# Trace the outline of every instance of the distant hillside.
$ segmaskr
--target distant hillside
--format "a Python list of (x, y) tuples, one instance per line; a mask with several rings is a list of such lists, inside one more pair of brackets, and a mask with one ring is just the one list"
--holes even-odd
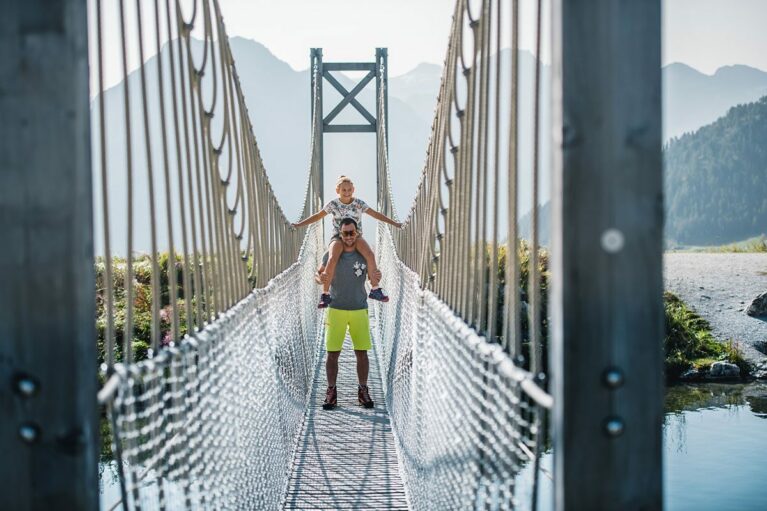
[[(258, 42), (234, 36), (230, 42), (259, 148), (278, 199), (288, 217), (295, 219), (303, 201), (303, 187), (308, 165), (310, 130), (309, 75), (307, 70), (295, 71)], [(395, 206), (401, 218), (407, 214), (423, 167), (441, 75), (441, 65), (420, 64), (406, 74), (389, 78), (390, 159)], [(705, 75), (683, 64), (672, 64), (663, 69), (664, 131), (667, 136), (695, 130), (721, 116), (733, 105), (754, 100), (767, 93), (767, 73), (743, 65), (720, 68), (714, 75)], [(341, 172), (355, 177), (359, 196), (371, 201), (375, 198), (375, 137), (364, 134), (326, 134), (325, 141), (326, 198), (332, 196), (332, 180)], [(110, 122), (107, 139), (114, 239), (124, 239), (126, 166), (124, 146), (125, 132), (120, 121), (123, 116), (123, 82), (104, 92), (106, 115)], [(536, 59), (529, 51), (520, 51), (519, 213), (523, 215), (529, 212), (533, 201), (530, 196), (533, 128), (533, 80)], [(541, 175), (539, 204), (546, 204), (550, 195), (550, 128), (549, 101), (543, 101), (541, 116)], [(134, 212), (136, 225), (149, 225), (145, 191), (147, 187), (146, 173), (135, 174), (136, 206)], [(138, 71), (129, 76), (132, 119), (141, 119)], [(146, 166), (146, 157), (141, 149), (142, 137), (138, 129), (134, 135), (134, 167), (139, 168)], [(142, 251), (149, 250), (149, 229), (138, 229), (135, 234), (134, 249)], [(159, 133), (159, 107), (155, 98), (150, 100), (150, 123), (153, 134)], [(327, 83), (323, 92), (326, 113), (341, 97)], [(541, 98), (550, 98), (550, 69), (543, 65)], [(370, 111), (374, 111), (373, 86), (357, 97)], [(156, 80), (156, 55), (147, 62), (147, 79), (150, 84)], [(351, 111), (340, 115), (336, 122), (358, 123), (358, 113)], [(356, 83), (343, 74), (337, 74), (339, 81), (349, 89)], [(161, 168), (160, 150), (153, 153), (155, 168)], [(99, 114), (95, 97), (92, 112), (95, 127)], [(508, 112), (508, 97), (503, 95), (500, 111)], [(504, 91), (509, 89), (508, 76), (505, 72), (502, 77)], [(167, 244), (164, 233), (158, 233), (160, 248)], [(96, 210), (97, 246), (101, 220)], [(508, 62), (510, 49), (502, 49), (503, 61)], [(505, 137), (501, 142), (501, 153), (505, 154), (508, 148)], [(193, 54), (201, 50), (199, 42), (193, 41)], [(94, 185), (98, 191), (100, 176), (94, 175)], [(504, 115), (501, 129), (507, 130), (508, 121)], [(161, 53), (167, 67), (166, 46)], [(175, 166), (175, 155), (170, 154), (171, 167)], [(503, 218), (499, 230), (506, 230)], [(93, 156), (98, 161), (97, 147)]]
[(688, 245), (707, 245), (728, 243), (759, 235), (767, 231), (767, 96), (756, 102), (731, 108), (725, 116), (693, 133), (672, 140), (664, 150), (665, 170), (666, 237), (672, 243)]
[(712, 75), (706, 75), (685, 64), (673, 63), (662, 68), (664, 140), (677, 137), (711, 123), (726, 113), (730, 107), (744, 103), (753, 102), (767, 94), (767, 72), (743, 65), (737, 65), (721, 67)]
[[(542, 246), (549, 246), (551, 239), (551, 202), (549, 201), (538, 207), (538, 243)], [(518, 219), (519, 237), (526, 240), (531, 240), (532, 224), (532, 210)]]

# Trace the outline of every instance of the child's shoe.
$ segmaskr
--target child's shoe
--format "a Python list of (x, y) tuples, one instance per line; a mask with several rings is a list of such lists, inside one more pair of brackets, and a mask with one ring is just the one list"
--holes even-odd
[(381, 288), (377, 288), (371, 290), (368, 296), (369, 298), (380, 301), (384, 303), (388, 302), (389, 301), (389, 297), (385, 295), (382, 289)]
[(332, 300), (330, 294), (326, 293), (322, 293), (320, 299), (320, 301), (317, 307), (319, 309), (328, 308)]

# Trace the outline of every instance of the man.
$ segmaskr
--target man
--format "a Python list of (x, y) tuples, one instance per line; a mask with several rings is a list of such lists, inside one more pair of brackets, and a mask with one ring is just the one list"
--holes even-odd
[[(356, 222), (350, 218), (341, 219), (339, 232), (343, 247), (330, 287), (331, 305), (327, 310), (325, 339), (327, 352), (326, 371), (328, 384), (323, 409), (328, 410), (335, 408), (337, 404), (337, 395), (336, 382), (338, 371), (338, 362), (348, 327), (355, 352), (358, 378), (358, 403), (366, 408), (372, 408), (374, 403), (370, 396), (367, 384), (369, 369), (369, 361), (367, 353), (371, 346), (367, 299), (365, 284), (367, 277), (367, 268), (365, 259), (356, 249), (358, 234)], [(318, 277), (319, 283), (328, 277), (320, 269)], [(323, 257), (323, 266), (327, 263), (328, 253)], [(376, 277), (380, 280), (380, 271)]]

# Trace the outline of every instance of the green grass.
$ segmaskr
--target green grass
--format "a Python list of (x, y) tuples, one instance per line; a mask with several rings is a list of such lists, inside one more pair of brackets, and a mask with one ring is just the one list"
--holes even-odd
[(767, 237), (763, 234), (743, 241), (717, 246), (693, 246), (676, 248), (669, 251), (677, 252), (712, 253), (767, 253)]
[(738, 365), (742, 376), (748, 375), (751, 370), (750, 364), (743, 356), (736, 342), (730, 341), (726, 343), (718, 342), (712, 334), (710, 324), (694, 312), (679, 298), (668, 291), (664, 296), (666, 335), (664, 340), (665, 366), (666, 377), (668, 381), (676, 381), (687, 370), (693, 368), (699, 370), (707, 370), (714, 361), (725, 361)]

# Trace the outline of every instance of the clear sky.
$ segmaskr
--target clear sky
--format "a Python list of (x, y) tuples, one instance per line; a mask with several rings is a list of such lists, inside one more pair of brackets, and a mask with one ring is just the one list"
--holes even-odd
[[(449, 0), (219, 0), (229, 34), (255, 39), (265, 45), (278, 57), (298, 70), (308, 68), (310, 47), (322, 47), (325, 60), (342, 61), (373, 60), (376, 47), (387, 47), (389, 51), (390, 76), (405, 74), (421, 62), (441, 64), (444, 59), (455, 1)], [(522, 0), (520, 4), (522, 24), (520, 31), (520, 47), (531, 50), (534, 46), (534, 18), (536, 1)], [(470, 0), (473, 12), (478, 12), (480, 1)], [(548, 16), (548, 2), (544, 1), (544, 16)], [(510, 1), (504, 1), (505, 12), (509, 12)], [(510, 46), (509, 40), (503, 46)]]
[[(323, 47), (325, 61), (371, 61), (376, 47), (388, 47), (390, 76), (403, 74), (422, 62), (441, 64), (444, 58), (454, 4), (454, 0), (219, 0), (229, 35), (253, 39), (267, 46), (274, 54), (297, 70), (307, 69), (310, 47)], [(663, 0), (663, 64), (682, 62), (708, 74), (725, 65), (744, 64), (767, 71), (767, 0)], [(105, 24), (106, 88), (121, 81), (117, 17), (116, 0), (99, 0), (104, 10)], [(519, 0), (522, 11), (520, 47), (533, 51), (535, 0)], [(95, 39), (94, 16), (95, 0), (88, 0), (91, 14), (91, 37)], [(138, 58), (132, 48), (129, 52), (129, 71), (138, 67)], [(548, 62), (548, 33), (544, 33), (543, 61)], [(550, 0), (544, 0), (544, 21), (548, 20)], [(129, 32), (135, 24), (129, 11), (127, 22)], [(153, 56), (152, 43), (148, 43), (145, 58)], [(193, 0), (181, 0), (182, 6), (188, 7)], [(97, 90), (94, 76), (92, 83), (92, 96)], [(470, 0), (471, 5), (479, 5), (479, 0)]]
[(664, 0), (664, 34), (663, 63), (682, 62), (710, 75), (722, 65), (743, 64), (767, 71), (767, 0)]
[[(389, 47), (391, 75), (397, 75), (408, 71), (420, 62), (442, 63), (454, 2), (447, 0), (220, 0), (229, 34), (255, 39), (264, 44), (276, 55), (296, 69), (308, 68), (308, 47), (323, 47), (326, 60), (366, 60), (372, 57), (376, 45)], [(663, 0), (664, 28), (663, 64), (682, 62), (708, 74), (725, 65), (744, 64), (767, 71), (767, 0)], [(520, 0), (523, 11), (521, 45), (525, 49), (533, 49), (531, 25), (534, 13), (534, 0)]]

